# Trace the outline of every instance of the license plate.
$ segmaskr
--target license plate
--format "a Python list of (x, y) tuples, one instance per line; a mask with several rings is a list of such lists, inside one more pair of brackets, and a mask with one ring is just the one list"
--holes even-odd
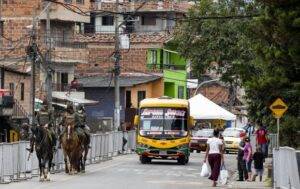
[(191, 143), (198, 143), (198, 141), (196, 140), (191, 140)]
[(167, 155), (167, 151), (161, 151), (160, 150), (159, 155)]

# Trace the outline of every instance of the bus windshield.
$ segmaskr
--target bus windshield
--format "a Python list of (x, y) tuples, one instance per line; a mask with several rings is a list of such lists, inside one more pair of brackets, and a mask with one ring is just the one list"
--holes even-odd
[(162, 136), (167, 138), (170, 137), (182, 137), (187, 136), (187, 110), (183, 108), (144, 108), (142, 109), (141, 110), (141, 123), (139, 129), (140, 127), (140, 135), (145, 136), (162, 137)]

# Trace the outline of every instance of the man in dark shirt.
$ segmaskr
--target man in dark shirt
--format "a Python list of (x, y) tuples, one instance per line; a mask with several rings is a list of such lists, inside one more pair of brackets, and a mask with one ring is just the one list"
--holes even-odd
[(264, 154), (262, 152), (260, 147), (257, 147), (256, 151), (253, 156), (254, 164), (255, 171), (256, 171), (254, 175), (253, 176), (252, 182), (253, 181), (255, 181), (257, 175), (258, 177), (259, 175), (260, 181), (262, 181), (263, 169)]
[[(236, 181), (243, 181), (248, 179), (248, 175), (246, 167), (245, 161), (243, 160), (244, 152), (243, 150), (239, 148), (237, 157), (238, 171), (239, 179)], [(242, 139), (239, 145), (239, 146), (243, 148), (245, 145), (244, 139)], [(241, 137), (243, 137), (242, 135)]]

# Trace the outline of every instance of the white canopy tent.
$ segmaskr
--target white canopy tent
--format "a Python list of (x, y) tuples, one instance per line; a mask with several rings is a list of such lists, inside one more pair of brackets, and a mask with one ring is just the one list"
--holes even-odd
[(217, 119), (229, 121), (230, 120), (236, 120), (236, 115), (235, 115), (221, 107), (205, 97), (201, 94), (199, 94), (189, 99), (190, 105), (190, 114), (197, 120), (210, 120)]

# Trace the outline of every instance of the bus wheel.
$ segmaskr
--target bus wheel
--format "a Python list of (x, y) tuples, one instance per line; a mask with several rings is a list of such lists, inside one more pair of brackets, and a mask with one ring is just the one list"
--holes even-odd
[(151, 163), (151, 159), (145, 156), (140, 156), (140, 162), (143, 164)]
[(189, 161), (189, 157), (188, 156), (185, 160), (185, 162), (187, 165)]
[(179, 157), (177, 160), (178, 164), (185, 165), (186, 163), (187, 158), (184, 156), (183, 157)]

